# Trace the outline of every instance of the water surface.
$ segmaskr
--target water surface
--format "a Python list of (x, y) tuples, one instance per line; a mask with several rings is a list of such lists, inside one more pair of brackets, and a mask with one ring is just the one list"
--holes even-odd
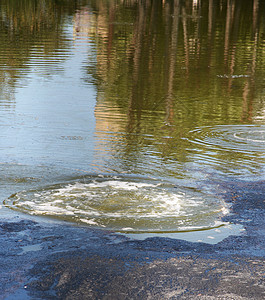
[[(1, 201), (10, 208), (35, 215), (43, 215), (121, 232), (146, 233), (155, 232), (178, 233), (200, 231), (217, 239), (218, 231), (227, 229), (222, 237), (232, 232), (231, 225), (222, 222), (222, 215), (229, 213), (230, 208), (222, 198), (219, 183), (232, 180), (264, 180), (265, 121), (264, 74), (265, 45), (264, 40), (264, 3), (260, 1), (219, 0), (199, 1), (103, 1), (33, 1), (2, 1), (0, 4), (0, 161)], [(3, 205), (1, 214), (6, 215), (8, 211)]]

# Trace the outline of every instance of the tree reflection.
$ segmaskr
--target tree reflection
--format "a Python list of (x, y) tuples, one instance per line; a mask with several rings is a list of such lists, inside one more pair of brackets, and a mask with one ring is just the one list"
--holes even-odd
[(9, 100), (13, 99), (15, 83), (28, 66), (27, 63), (32, 57), (32, 52), (35, 47), (43, 53), (43, 57), (54, 56), (55, 50), (66, 45), (66, 41), (62, 37), (62, 29), (65, 12), (64, 4), (67, 4), (67, 9), (69, 13), (73, 14), (76, 6), (72, 1), (63, 0), (59, 1), (47, 0), (1, 0), (0, 5), (0, 93), (2, 99)]
[[(242, 118), (242, 109), (246, 110), (246, 92), (249, 96), (248, 88), (250, 79), (254, 82), (258, 72), (260, 76), (263, 72), (262, 68), (255, 69), (259, 61), (263, 60), (264, 52), (260, 50), (262, 46), (263, 20), (263, 12), (258, 0), (248, 1), (231, 0), (187, 1), (173, 0), (175, 1), (92, 1), (92, 6), (96, 14), (97, 30), (95, 36), (98, 47), (98, 65), (96, 77), (99, 90), (107, 82), (104, 88), (105, 99), (112, 99), (128, 116), (127, 131), (138, 130), (142, 119), (141, 115), (143, 110), (158, 111), (164, 110), (166, 122), (170, 124), (187, 123), (188, 127), (205, 123), (205, 119), (214, 120), (218, 123), (236, 121), (252, 121), (248, 118)], [(253, 97), (262, 90), (255, 91), (252, 83), (251, 88)], [(184, 120), (189, 117), (189, 122)], [(251, 70), (246, 66), (252, 66)]]
[[(91, 1), (92, 12), (95, 18), (95, 30), (92, 37), (97, 45), (97, 69), (93, 74), (99, 92), (98, 103), (95, 113), (100, 133), (112, 127), (114, 132), (126, 132), (124, 144), (137, 153), (137, 149), (145, 149), (151, 141), (142, 138), (144, 134), (154, 134), (156, 146), (163, 157), (171, 156), (178, 160), (185, 160), (186, 141), (179, 138), (196, 126), (220, 124), (252, 123), (255, 115), (260, 114), (262, 103), (262, 84), (257, 84), (263, 77), (264, 44), (262, 40), (264, 17), (264, 4), (257, 0), (249, 1), (232, 0), (186, 1), (177, 0), (171, 1), (101, 1)], [(123, 117), (117, 120), (114, 114), (126, 116), (126, 125)]]
[(182, 137), (196, 127), (207, 125), (264, 122), (265, 116), (263, 83), (264, 73), (263, 63), (265, 56), (264, 45), (264, 13), (265, 3), (258, 0), (243, 1), (239, 0), (144, 0), (83, 0), (79, 1), (61, 0), (2, 0), (0, 15), (0, 57), (1, 73), (0, 92), (3, 99), (12, 99), (15, 83), (29, 65), (33, 49), (41, 51), (40, 59), (56, 56), (56, 50), (69, 48), (69, 39), (64, 37), (65, 24), (72, 24), (73, 40), (86, 36), (95, 46), (95, 52), (87, 54), (96, 61), (96, 67), (89, 65), (86, 70), (88, 75), (85, 80), (96, 85), (98, 98), (95, 112), (97, 130), (103, 134), (107, 132), (121, 134), (120, 143), (114, 150), (119, 154), (127, 150), (136, 155), (145, 151), (153, 143), (162, 157), (170, 157), (174, 160), (185, 160), (187, 142)]

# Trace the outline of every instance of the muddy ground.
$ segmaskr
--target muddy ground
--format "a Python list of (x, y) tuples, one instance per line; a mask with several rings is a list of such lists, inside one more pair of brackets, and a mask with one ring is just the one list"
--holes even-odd
[(21, 215), (8, 220), (4, 219), (0, 220), (0, 299), (137, 299), (265, 299), (265, 264), (264, 260), (265, 248), (265, 181), (259, 182), (231, 182), (225, 185), (223, 196), (227, 202), (232, 203), (232, 214), (225, 217), (227, 221), (243, 225), (245, 229), (244, 233), (238, 236), (231, 236), (216, 244), (196, 243), (166, 238), (149, 238), (142, 241), (129, 239), (124, 236), (110, 232), (75, 226), (69, 224), (51, 223)]

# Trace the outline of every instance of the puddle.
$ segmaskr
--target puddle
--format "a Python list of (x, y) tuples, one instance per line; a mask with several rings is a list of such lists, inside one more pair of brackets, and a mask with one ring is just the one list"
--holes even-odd
[(29, 252), (36, 251), (40, 251), (42, 248), (41, 244), (33, 244), (35, 245), (31, 245), (20, 247), (22, 248), (22, 252), (21, 252), (17, 255), (23, 255)]
[(154, 237), (161, 237), (168, 238), (185, 240), (191, 242), (201, 242), (211, 244), (216, 244), (220, 242), (224, 239), (231, 235), (241, 235), (245, 230), (242, 225), (236, 224), (227, 224), (229, 223), (211, 229), (194, 231), (170, 233), (158, 233), (154, 234), (150, 233), (144, 233), (126, 234), (127, 237), (134, 239), (143, 240), (147, 238)]

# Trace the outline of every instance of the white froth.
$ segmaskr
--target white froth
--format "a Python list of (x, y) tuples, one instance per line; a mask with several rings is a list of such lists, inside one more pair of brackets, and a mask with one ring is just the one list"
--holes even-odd
[(110, 180), (110, 181), (97, 182), (95, 181), (86, 185), (90, 188), (101, 188), (108, 187), (116, 189), (131, 190), (137, 190), (146, 187), (153, 187), (157, 186), (153, 184), (134, 182), (120, 181), (113, 180)]
[(209, 223), (213, 223), (213, 215), (224, 214), (228, 213), (228, 209), (215, 199), (200, 192), (189, 189), (167, 188), (161, 184), (145, 182), (131, 181), (126, 181), (118, 179), (107, 180), (103, 181), (101, 179), (92, 181), (87, 183), (77, 182), (59, 186), (54, 186), (49, 189), (40, 190), (32, 192), (23, 192), (16, 194), (15, 201), (16, 206), (35, 215), (66, 216), (70, 219), (93, 226), (118, 228), (123, 231), (133, 231), (145, 228), (149, 230), (164, 230), (169, 228), (183, 230), (193, 230), (204, 228), (206, 221), (202, 220), (202, 224), (200, 224), (202, 218), (209, 218)]
[(93, 219), (88, 219), (80, 218), (80, 221), (87, 224), (91, 225), (95, 225), (98, 226), (99, 224)]

